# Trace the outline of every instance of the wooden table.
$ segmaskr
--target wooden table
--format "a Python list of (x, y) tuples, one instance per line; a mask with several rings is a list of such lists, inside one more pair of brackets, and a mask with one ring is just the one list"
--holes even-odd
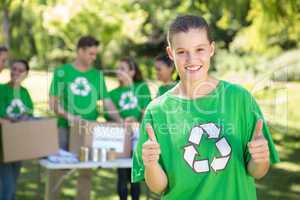
[[(85, 169), (106, 168), (131, 168), (132, 166), (132, 159), (130, 158), (119, 158), (121, 159), (116, 159), (111, 161), (101, 162), (90, 162), (68, 163), (55, 163), (51, 162), (46, 159), (43, 159), (39, 161), (40, 165), (47, 169), (47, 179), (45, 189), (45, 200), (53, 200), (52, 195), (51, 195), (53, 190), (54, 191), (62, 184), (63, 180), (76, 171), (76, 170), (81, 169)], [(56, 183), (52, 183), (49, 179), (49, 175), (51, 171), (52, 170), (70, 170)]]

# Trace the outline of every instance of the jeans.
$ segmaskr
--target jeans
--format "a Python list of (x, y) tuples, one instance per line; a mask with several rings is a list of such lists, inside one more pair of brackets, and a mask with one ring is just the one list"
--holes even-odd
[(69, 136), (70, 132), (68, 128), (61, 128), (61, 127), (57, 130), (59, 130), (59, 148), (64, 149), (62, 150), (68, 151), (69, 147)]
[(11, 163), (0, 163), (0, 200), (15, 200), (16, 191), (17, 179), (20, 173), (21, 166), (21, 162), (13, 162)]
[(128, 191), (127, 186), (128, 183), (131, 183), (131, 184), (130, 192), (131, 194), (132, 200), (138, 200), (140, 195), (140, 187), (139, 183), (132, 183), (131, 182), (131, 169), (129, 168), (119, 168), (118, 170), (117, 168), (118, 174), (118, 180), (117, 187), (118, 193), (120, 200), (127, 200)]

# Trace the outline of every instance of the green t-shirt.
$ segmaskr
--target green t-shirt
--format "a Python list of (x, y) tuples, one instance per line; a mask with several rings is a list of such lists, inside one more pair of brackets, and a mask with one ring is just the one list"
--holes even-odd
[[(85, 72), (78, 71), (72, 64), (66, 64), (59, 67), (55, 70), (50, 88), (50, 96), (54, 96), (59, 97), (60, 101), (60, 105), (68, 112), (72, 114), (81, 116), (81, 118), (88, 120), (96, 120), (98, 116), (97, 105), (97, 101), (108, 97), (107, 91), (104, 79), (103, 73), (95, 68), (92, 68)], [(59, 117), (58, 122), (58, 127), (68, 127), (68, 123), (66, 119)]]
[(142, 116), (142, 110), (144, 110), (151, 100), (151, 94), (146, 82), (139, 82), (141, 83), (136, 83), (130, 86), (119, 87), (109, 92), (109, 96), (119, 112), (120, 115), (123, 119), (127, 117), (133, 117), (139, 121), (141, 120)]
[[(141, 131), (139, 140), (133, 156), (132, 182), (140, 181), (144, 179), (144, 167), (141, 155), (142, 145), (148, 138), (145, 128), (145, 123), (151, 123), (161, 148), (161, 153), (159, 162), (168, 177), (168, 185), (167, 189), (163, 195), (163, 200), (172, 200), (176, 199), (185, 200), (213, 200), (217, 199), (232, 200), (252, 200), (256, 199), (256, 191), (254, 178), (248, 174), (246, 167), (251, 157), (246, 144), (250, 141), (258, 119), (263, 117), (258, 105), (249, 92), (239, 86), (224, 81), (220, 81), (218, 85), (211, 93), (206, 96), (191, 100), (180, 98), (172, 95), (171, 90), (151, 102), (146, 109), (144, 118), (141, 127)], [(270, 133), (264, 120), (263, 133), (268, 142), (270, 151), (270, 160), (272, 164), (279, 161)]]
[(0, 87), (0, 117), (3, 118), (8, 118), (15, 119), (25, 114), (31, 116), (32, 116), (33, 112), (33, 103), (29, 93), (26, 88), (22, 87), (16, 88), (11, 87), (9, 84), (2, 84)]
[(157, 97), (162, 95), (166, 92), (174, 87), (177, 83), (176, 81), (175, 83), (171, 83), (166, 85), (161, 85), (158, 90), (156, 97), (157, 95)]

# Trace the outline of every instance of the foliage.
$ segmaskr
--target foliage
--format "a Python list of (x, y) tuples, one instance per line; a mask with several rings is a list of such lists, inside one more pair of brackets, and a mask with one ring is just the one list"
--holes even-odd
[[(169, 22), (178, 15), (187, 13), (201, 15), (207, 19), (213, 31), (214, 38), (220, 50), (216, 60), (222, 60), (221, 65), (215, 67), (222, 70), (235, 68), (257, 72), (256, 66), (261, 67), (261, 60), (267, 62), (277, 57), (285, 51), (300, 48), (300, 1), (294, 0), (236, 0), (232, 1), (226, 0), (212, 0), (208, 1), (186, 0), (182, 1), (176, 0), (154, 0), (150, 1), (144, 0), (111, 0), (107, 1), (101, 0), (53, 0), (49, 1), (41, 0), (36, 1), (28, 0), (2, 0), (0, 4), (0, 19), (6, 20), (3, 14), (5, 10), (9, 13), (9, 27), (11, 54), (15, 57), (21, 57), (30, 60), (33, 67), (45, 69), (58, 65), (63, 62), (71, 61), (74, 56), (76, 43), (79, 37), (85, 34), (93, 35), (101, 41), (101, 50), (97, 63), (104, 68), (114, 68), (119, 57), (130, 55), (135, 57), (142, 65), (147, 76), (151, 77), (151, 70), (147, 69), (148, 64), (152, 65), (152, 58), (163, 51), (166, 47), (165, 36)], [(0, 43), (5, 43), (5, 36), (0, 34)], [(229, 59), (225, 61), (225, 55), (229, 55)]]

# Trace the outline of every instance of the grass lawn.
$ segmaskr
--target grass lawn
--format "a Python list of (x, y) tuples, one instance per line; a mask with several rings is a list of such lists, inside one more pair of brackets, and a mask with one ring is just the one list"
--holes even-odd
[[(257, 185), (258, 199), (265, 200), (300, 200), (300, 127), (298, 123), (300, 120), (299, 108), (300, 96), (300, 83), (294, 83), (282, 84), (282, 83), (271, 88), (254, 93), (261, 105), (267, 119), (270, 123), (270, 129), (282, 162), (272, 167), (268, 175), (261, 180), (257, 181)], [(25, 200), (42, 199), (44, 194), (45, 174), (45, 170), (39, 167), (37, 161), (24, 161), (22, 171), (18, 184), (17, 199)], [(51, 77), (50, 73), (32, 71), (29, 78), (24, 82), (24, 86), (29, 89), (35, 103), (36, 111), (37, 115), (49, 114), (47, 107), (48, 93)], [(100, 170), (94, 170), (92, 200), (118, 199), (116, 193), (116, 170), (98, 169)], [(76, 180), (76, 173), (66, 179), (63, 189), (62, 199), (73, 199), (75, 194)], [(108, 78), (107, 83), (108, 88), (113, 88), (117, 86), (117, 81)], [(8, 81), (8, 70), (1, 74), (0, 82)], [(152, 84), (151, 90), (154, 94), (156, 89), (154, 84)], [(143, 199), (145, 199), (145, 186), (143, 185)]]

